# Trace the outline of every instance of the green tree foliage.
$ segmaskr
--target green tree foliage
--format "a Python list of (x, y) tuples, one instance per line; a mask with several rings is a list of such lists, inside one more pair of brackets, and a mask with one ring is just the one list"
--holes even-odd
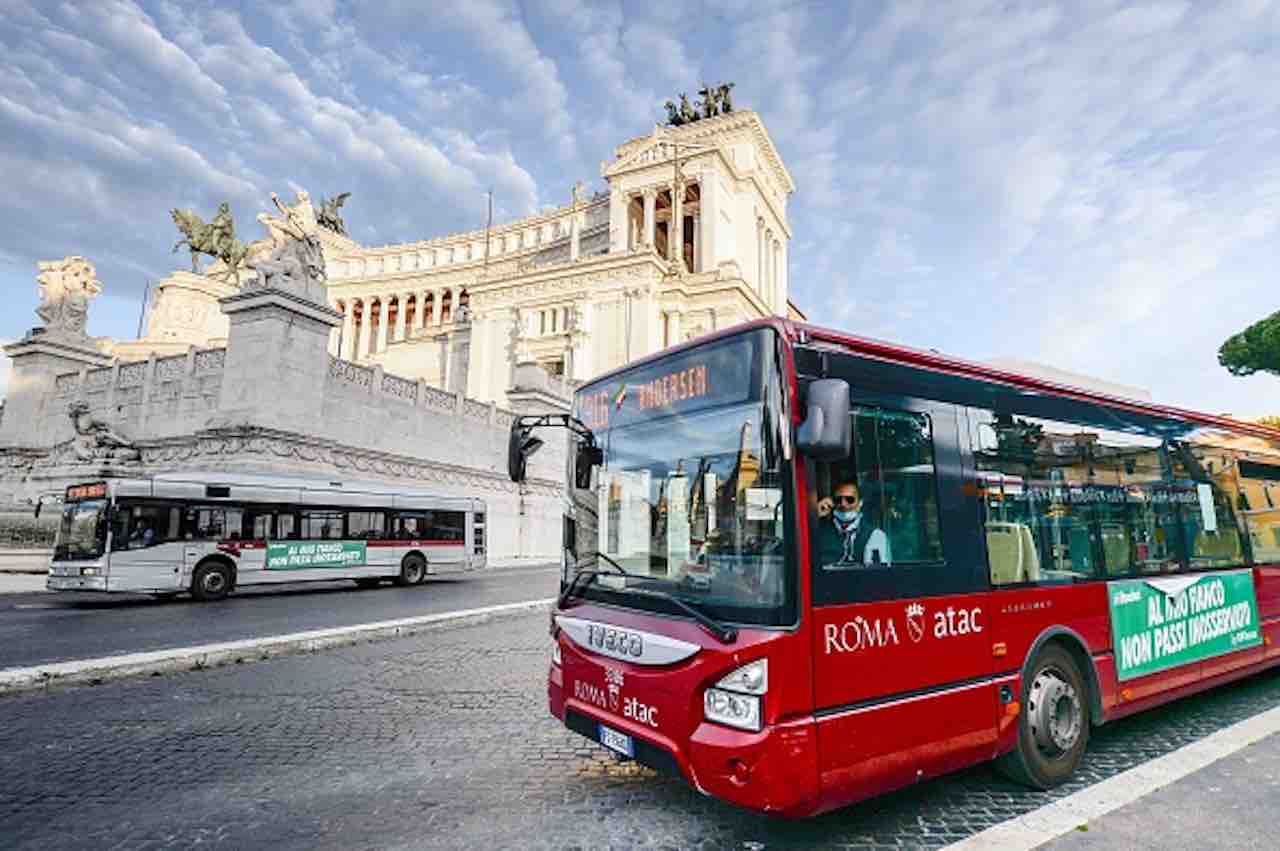
[(1261, 371), (1280, 376), (1280, 310), (1270, 316), (1257, 322), (1226, 340), (1219, 349), (1218, 362), (1234, 375), (1245, 376)]

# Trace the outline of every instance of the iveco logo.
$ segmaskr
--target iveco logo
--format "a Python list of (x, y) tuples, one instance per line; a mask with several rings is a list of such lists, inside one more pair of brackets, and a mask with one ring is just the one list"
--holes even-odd
[(639, 658), (643, 656), (644, 648), (642, 637), (637, 633), (598, 624), (590, 623), (587, 627), (588, 645), (609, 652), (613, 655), (621, 655)]

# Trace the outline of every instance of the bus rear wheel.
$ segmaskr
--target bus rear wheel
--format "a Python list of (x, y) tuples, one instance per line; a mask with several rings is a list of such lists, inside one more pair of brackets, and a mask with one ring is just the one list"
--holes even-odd
[(427, 566), (425, 560), (419, 555), (409, 555), (404, 558), (399, 575), (395, 579), (396, 584), (403, 587), (418, 585), (425, 581), (427, 573)]
[(997, 763), (1003, 772), (1014, 780), (1038, 789), (1049, 789), (1067, 780), (1080, 764), (1087, 746), (1089, 734), (1089, 688), (1073, 655), (1059, 644), (1049, 644), (1037, 656), (1024, 683), (1017, 747)]
[(224, 599), (230, 592), (233, 581), (232, 569), (221, 561), (211, 561), (198, 565), (193, 575), (191, 591), (194, 598), (201, 601), (214, 601)]

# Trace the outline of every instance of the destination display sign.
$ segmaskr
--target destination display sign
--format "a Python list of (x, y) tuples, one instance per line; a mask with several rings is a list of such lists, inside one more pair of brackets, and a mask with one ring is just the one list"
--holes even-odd
[(715, 343), (624, 373), (616, 378), (593, 386), (578, 394), (575, 404), (575, 416), (594, 432), (659, 417), (692, 412), (715, 406), (734, 404), (749, 400), (758, 392), (758, 365), (765, 338), (757, 333)]
[(298, 542), (268, 543), (266, 558), (266, 570), (352, 567), (366, 564), (366, 541), (308, 541)]
[(1118, 679), (1123, 681), (1169, 669), (1238, 650), (1260, 645), (1262, 641), (1252, 570), (1242, 570), (1195, 576), (1176, 576), (1108, 582), (1108, 592), (1114, 653)]
[(107, 484), (103, 482), (88, 484), (67, 487), (65, 501), (76, 501), (101, 498), (106, 496), (107, 492)]

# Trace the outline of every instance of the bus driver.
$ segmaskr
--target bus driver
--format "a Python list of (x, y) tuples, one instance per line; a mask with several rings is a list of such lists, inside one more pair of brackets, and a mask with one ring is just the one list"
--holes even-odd
[(814, 535), (814, 557), (820, 566), (859, 564), (871, 566), (887, 566), (892, 562), (887, 535), (863, 509), (858, 485), (852, 481), (843, 481), (835, 486), (832, 497), (823, 497), (817, 505), (819, 520)]

